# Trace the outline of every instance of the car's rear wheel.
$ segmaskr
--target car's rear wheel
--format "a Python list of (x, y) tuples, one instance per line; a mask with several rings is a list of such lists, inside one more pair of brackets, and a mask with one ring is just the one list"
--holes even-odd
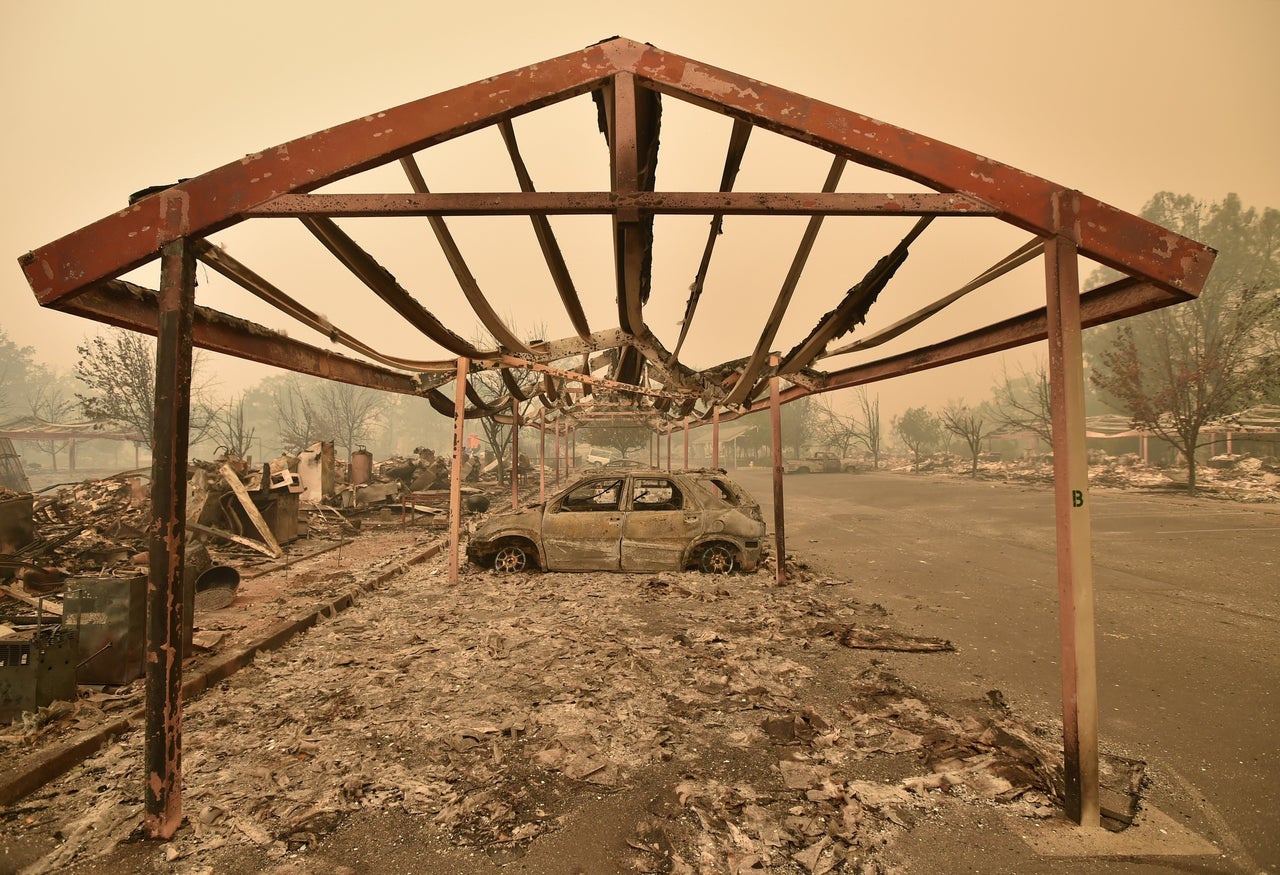
[(733, 571), (736, 563), (734, 552), (724, 544), (711, 544), (702, 551), (699, 561), (699, 568), (703, 573), (714, 574), (727, 574)]
[(533, 556), (527, 546), (516, 542), (507, 542), (502, 545), (494, 555), (493, 569), (500, 573), (514, 573), (528, 570), (533, 563)]

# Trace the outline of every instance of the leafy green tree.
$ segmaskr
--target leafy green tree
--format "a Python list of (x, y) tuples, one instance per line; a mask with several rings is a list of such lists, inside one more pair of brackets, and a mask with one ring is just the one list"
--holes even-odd
[(1176, 448), (1186, 460), (1189, 492), (1196, 491), (1196, 453), (1204, 427), (1223, 421), (1276, 391), (1277, 335), (1280, 314), (1280, 211), (1245, 209), (1234, 193), (1221, 202), (1209, 204), (1189, 196), (1164, 192), (1156, 195), (1143, 211), (1144, 218), (1217, 248), (1220, 255), (1199, 299), (1125, 320), (1105, 335), (1090, 381), (1113, 403), (1131, 416), (1135, 427), (1148, 430)]
[(11, 340), (6, 332), (0, 326), (0, 421), (13, 418), (21, 414), (19, 407), (24, 395), (29, 373), (33, 368), (34, 349), (29, 346), (20, 346)]
[(816, 425), (819, 417), (816, 399), (812, 395), (791, 402), (782, 406), (780, 412), (782, 440), (783, 447), (791, 449), (793, 457), (797, 458), (802, 456), (805, 448), (813, 444), (816, 434)]
[(651, 432), (646, 428), (631, 426), (620, 426), (579, 428), (579, 436), (594, 444), (615, 450), (620, 457), (626, 457), (631, 450), (647, 446), (650, 440)]
[(901, 415), (893, 419), (892, 426), (894, 432), (913, 455), (914, 468), (918, 469), (922, 455), (928, 452), (941, 442), (943, 431), (940, 420), (924, 407), (915, 407), (907, 410)]
[[(86, 389), (76, 393), (81, 409), (91, 420), (115, 423), (142, 434), (148, 447), (153, 449), (154, 408), (156, 368), (155, 341), (148, 336), (120, 329), (110, 329), (105, 333), (86, 339), (76, 347), (79, 358), (74, 367), (74, 375)], [(201, 390), (194, 382), (200, 364), (198, 356), (193, 362), (193, 382), (189, 442), (196, 443), (207, 433), (209, 422), (204, 413), (208, 407), (200, 402)]]

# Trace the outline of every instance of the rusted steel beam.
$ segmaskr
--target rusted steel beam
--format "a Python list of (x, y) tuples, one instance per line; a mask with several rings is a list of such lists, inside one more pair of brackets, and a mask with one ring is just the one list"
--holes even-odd
[(850, 331), (857, 325), (865, 322), (866, 314), (908, 256), (910, 246), (934, 218), (930, 215), (919, 219), (910, 231), (890, 253), (878, 260), (862, 280), (849, 290), (838, 306), (823, 317), (807, 337), (782, 359), (778, 373), (793, 374), (810, 365), (826, 348), (830, 341)]
[[(506, 119), (597, 88), (621, 72), (633, 75), (648, 89), (679, 98), (923, 184), (935, 190), (971, 196), (1000, 209), (1002, 218), (1037, 234), (1054, 234), (1053, 197), (1065, 194), (1073, 199), (1081, 253), (1119, 270), (1149, 279), (1160, 287), (1193, 296), (1199, 293), (1215, 255), (1211, 249), (1047, 180), (880, 121), (620, 37), (572, 53), (364, 117), (243, 158), (156, 193), (20, 258), (21, 266), (38, 301), (47, 306), (153, 260), (165, 243), (184, 236), (205, 236), (240, 221), (244, 214), (284, 193), (307, 193), (334, 181)], [(165, 217), (175, 214), (180, 218), (172, 228)]]
[(581, 383), (585, 386), (591, 385), (596, 387), (659, 398), (681, 398), (696, 397), (698, 393), (690, 390), (679, 390), (655, 389), (602, 377), (596, 377), (586, 373), (523, 360), (513, 356), (503, 356), (498, 360), (509, 367), (524, 368), (552, 376)]
[[(459, 286), (476, 316), (502, 348), (515, 352), (529, 353), (525, 343), (514, 335), (494, 310), (479, 287), (443, 217), (439, 216), (427, 216), (428, 221)], [(427, 184), (413, 156), (405, 156), (400, 162), (414, 191), (420, 194), (428, 193)]]
[(785, 532), (782, 437), (779, 391), (780, 379), (777, 375), (778, 355), (771, 355), (770, 365), (775, 374), (769, 381), (772, 470), (772, 479), (774, 502), (775, 545), (776, 551), (776, 585), (781, 586), (787, 584)]
[(539, 460), (539, 501), (546, 502), (546, 408), (539, 408), (539, 433), (540, 437)]
[[(739, 373), (738, 379), (722, 402), (727, 406), (735, 406), (747, 401), (763, 368), (790, 300), (798, 284), (823, 222), (823, 216), (811, 216), (795, 254), (790, 268), (751, 356)], [(836, 188), (846, 162), (843, 158), (837, 157), (833, 161), (823, 187), (823, 192), (831, 192)]]
[[(1080, 253), (1123, 272), (1140, 276), (1167, 290), (1193, 296), (1199, 294), (1215, 256), (1213, 249), (1060, 185), (993, 160), (869, 117), (646, 45), (617, 43), (613, 48), (617, 61), (652, 89), (843, 156), (850, 160), (914, 180), (934, 190), (968, 195), (999, 208), (1003, 219), (1042, 236), (1056, 233), (1055, 202), (1064, 197), (1074, 202), (1071, 207)], [(1181, 296), (1165, 297), (1164, 304), (1177, 303)]]
[[(395, 393), (413, 395), (420, 393), (421, 384), (413, 375), (397, 372), (342, 356), (298, 341), (260, 325), (206, 307), (195, 307), (193, 315), (193, 337), (195, 345), (208, 350), (323, 378)], [(118, 327), (153, 335), (157, 333), (158, 315), (157, 292), (122, 281), (109, 281), (59, 307), (64, 311)]]
[[(536, 220), (551, 215), (607, 215), (620, 212), (630, 215), (713, 215), (713, 234), (720, 226), (716, 220), (728, 215), (923, 216), (989, 217), (999, 215), (999, 210), (973, 197), (951, 193), (727, 192), (532, 192), (414, 193), (283, 194), (245, 213), (244, 218), (360, 217), (457, 216), (530, 216)], [(703, 265), (709, 262), (708, 250), (704, 250)], [(705, 268), (700, 267), (699, 276), (705, 276)]]
[(1083, 827), (1100, 826), (1098, 739), (1098, 714), (1093, 575), (1091, 552), (1091, 505), (1089, 493), (1077, 253), (1074, 242), (1060, 235), (1048, 241), (1045, 248), (1050, 385), (1054, 463), (1054, 477), (1063, 712), (1065, 800), (1066, 814)]
[[(286, 192), (305, 192), (500, 121), (595, 89), (618, 68), (605, 44), (599, 44), (563, 56), (436, 94), (342, 124), (236, 160), (144, 199), (41, 248), (20, 260), (39, 303), (45, 306), (151, 261), (164, 244), (182, 236), (204, 236), (237, 222), (242, 212)], [(170, 214), (170, 202), (182, 213), (179, 226), (171, 229), (160, 219)]]
[[(606, 90), (606, 114), (610, 147), (612, 187), (614, 193), (625, 195), (641, 190), (640, 177), (638, 99), (634, 76), (623, 72), (615, 77)], [(638, 210), (618, 210), (613, 213), (615, 240), (615, 267), (619, 324), (624, 330), (635, 335), (644, 326), (643, 311), (644, 244)]]
[(449, 539), (448, 561), (449, 565), (449, 581), (452, 586), (459, 582), (461, 497), (461, 469), (464, 450), (464, 416), (460, 414), (464, 411), (469, 363), (467, 358), (459, 357), (457, 361), (454, 409), (453, 449), (450, 486)]
[[(672, 354), (673, 360), (677, 358), (689, 331), (705, 282), (716, 242), (723, 229), (723, 211), (712, 215), (708, 237), (698, 269), (691, 287), (680, 332)], [(732, 191), (751, 132), (751, 125), (740, 120), (734, 120), (719, 189), (722, 194)]]
[(183, 578), (192, 357), (192, 315), (194, 310), (195, 260), (190, 242), (180, 239), (163, 247), (158, 307), (152, 479), (145, 665), (146, 714), (144, 754), (146, 778), (144, 783), (145, 829), (152, 838), (169, 839), (182, 823), (181, 787), (182, 739)]
[[(915, 350), (832, 372), (821, 379), (821, 392), (871, 383), (887, 378), (929, 369), (1043, 340), (1047, 337), (1046, 309), (1042, 308)], [(1153, 284), (1129, 278), (1125, 278), (1080, 296), (1080, 308), (1083, 327), (1088, 327), (1166, 306), (1168, 293)], [(783, 393), (783, 402), (812, 393), (802, 387), (793, 387)]]
[[(571, 323), (580, 337), (586, 340), (591, 333), (580, 299), (557, 241), (545, 215), (530, 213), (531, 222), (545, 260)], [(534, 193), (534, 184), (519, 150), (513, 125), (510, 120), (504, 119), (499, 124), (499, 129), (507, 149), (522, 192), (527, 194)]]
[(304, 226), (355, 276), (410, 324), (445, 349), (460, 356), (489, 358), (497, 353), (480, 350), (450, 330), (403, 288), (388, 271), (331, 220), (319, 216), (300, 219)]
[(387, 355), (369, 346), (330, 322), (327, 318), (311, 310), (282, 291), (249, 268), (230, 256), (226, 252), (204, 240), (195, 242), (198, 259), (241, 287), (315, 331), (328, 337), (333, 341), (388, 366), (419, 372), (428, 371), (446, 374), (452, 373), (455, 360), (415, 360)]
[(689, 467), (689, 435), (690, 421), (686, 415), (683, 424), (683, 449), (684, 467), (687, 471)]

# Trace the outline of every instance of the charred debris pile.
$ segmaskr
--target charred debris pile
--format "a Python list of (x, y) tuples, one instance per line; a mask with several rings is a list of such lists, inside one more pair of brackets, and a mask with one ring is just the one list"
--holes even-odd
[[(32, 493), (0, 488), (0, 724), (27, 717), (60, 700), (75, 699), (77, 685), (126, 685), (141, 675), (151, 518), (149, 471), (136, 470)], [(430, 450), (421, 449), (411, 458), (392, 458), (374, 467), (370, 454), (358, 452), (350, 464), (335, 459), (332, 443), (318, 443), (296, 456), (282, 456), (260, 466), (232, 457), (189, 463), (186, 554), (187, 646), (198, 650), (204, 641), (191, 627), (195, 616), (233, 603), (243, 574), (246, 578), (350, 540), (368, 527), (444, 528), (447, 521), (450, 468)], [(489, 492), (503, 491), (500, 483), (477, 469), (466, 489), (468, 510), (486, 510)]]

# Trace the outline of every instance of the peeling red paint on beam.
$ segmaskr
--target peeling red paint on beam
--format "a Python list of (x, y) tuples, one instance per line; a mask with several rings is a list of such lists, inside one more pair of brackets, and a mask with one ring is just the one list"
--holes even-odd
[[(195, 307), (193, 318), (193, 341), (201, 348), (294, 371), (350, 384), (406, 395), (419, 395), (421, 386), (413, 376), (378, 367), (306, 344), (264, 327), (209, 308)], [(113, 280), (79, 296), (57, 309), (104, 323), (155, 336), (157, 322), (156, 291)]]
[[(802, 386), (792, 386), (782, 393), (783, 403), (811, 394), (867, 384), (891, 377), (926, 370), (1047, 339), (1047, 314), (1044, 307), (929, 346), (875, 361), (831, 372), (821, 378), (821, 387), (815, 390)], [(1159, 308), (1170, 303), (1168, 292), (1154, 284), (1127, 278), (1081, 295), (1080, 306), (1082, 326), (1088, 327)], [(763, 409), (762, 403), (749, 407), (747, 412)]]
[(393, 194), (283, 194), (245, 213), (244, 218), (295, 218), (307, 216), (350, 217), (529, 215), (606, 215), (620, 212), (683, 215), (824, 215), (861, 216), (896, 215), (945, 215), (980, 217), (997, 215), (999, 210), (973, 197), (950, 193), (730, 192), (541, 192)]
[(1052, 235), (1060, 226), (1054, 201), (1065, 197), (1075, 201), (1070, 210), (1077, 220), (1065, 230), (1086, 255), (1123, 272), (1136, 274), (1170, 289), (1198, 296), (1216, 255), (1212, 249), (1056, 183), (944, 142), (802, 95), (651, 47), (632, 44), (629, 67), (649, 88), (740, 119), (852, 160), (917, 181), (935, 190), (967, 194), (1001, 209), (1005, 219), (1027, 230)]
[[(155, 258), (161, 246), (181, 236), (203, 236), (236, 223), (242, 213), (285, 192), (308, 191), (494, 123), (593, 90), (616, 70), (604, 48), (599, 45), (436, 94), (329, 128), (244, 157), (148, 197), (21, 257), (20, 262), (39, 303), (43, 306), (83, 291), (98, 281), (116, 277)], [(169, 222), (170, 203), (178, 204), (177, 221)]]
[(146, 716), (144, 754), (147, 777), (144, 788), (145, 811), (144, 826), (151, 838), (170, 839), (181, 825), (182, 705), (181, 699), (184, 613), (183, 585), (189, 425), (192, 361), (192, 319), (195, 282), (195, 253), (190, 241), (180, 240), (166, 245), (162, 259), (161, 287), (157, 298), (157, 336), (151, 498), (152, 514), (149, 526), (149, 569), (147, 591), (145, 658)]

